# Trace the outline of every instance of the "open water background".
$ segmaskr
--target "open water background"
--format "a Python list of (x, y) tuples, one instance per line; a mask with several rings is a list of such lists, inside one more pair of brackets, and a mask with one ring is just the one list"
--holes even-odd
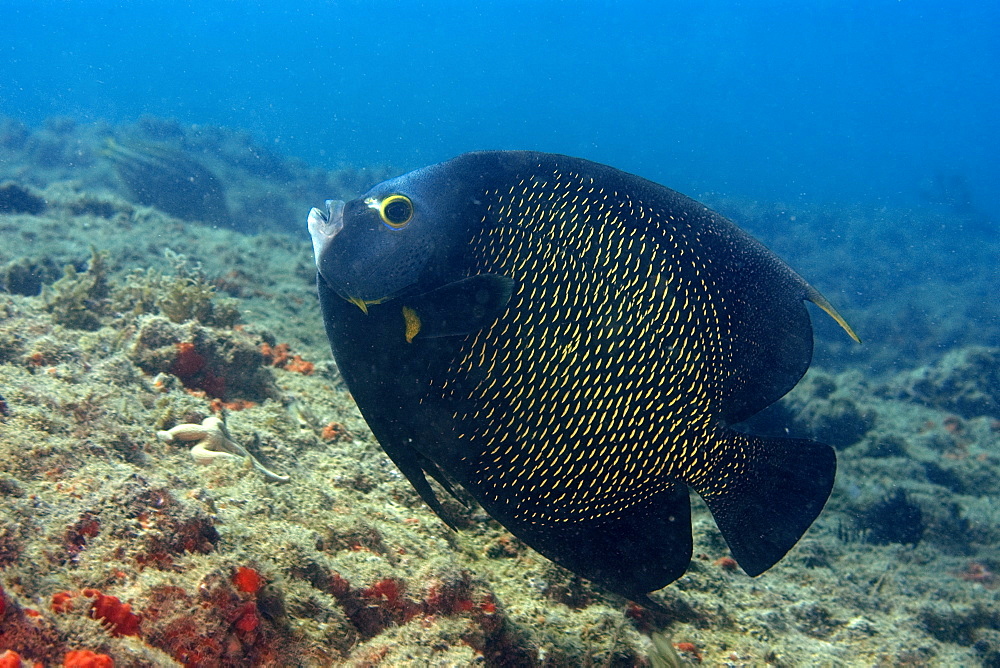
[(1000, 207), (1000, 160), (1000, 5), (993, 1), (865, 0), (762, 1), (682, 0), (662, 3), (606, 1), (404, 2), (208, 2), (4, 0), (0, 28), (0, 112), (32, 124), (58, 114), (86, 121), (126, 122), (144, 114), (246, 129), (281, 152), (321, 166), (384, 164), (404, 171), (476, 148), (525, 148), (566, 153), (613, 164), (693, 195), (709, 192), (764, 201), (913, 206), (947, 198), (994, 222)]

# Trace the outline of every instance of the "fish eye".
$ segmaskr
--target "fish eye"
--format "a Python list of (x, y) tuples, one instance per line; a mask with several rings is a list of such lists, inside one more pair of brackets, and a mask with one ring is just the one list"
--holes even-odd
[(412, 202), (407, 196), (396, 194), (383, 199), (379, 206), (379, 213), (382, 220), (386, 225), (393, 229), (401, 229), (412, 219), (414, 211)]

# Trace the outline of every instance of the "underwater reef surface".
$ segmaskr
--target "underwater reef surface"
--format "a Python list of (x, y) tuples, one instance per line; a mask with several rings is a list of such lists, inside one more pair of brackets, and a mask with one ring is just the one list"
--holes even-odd
[[(641, 610), (535, 555), (477, 508), (446, 501), (463, 522), (456, 534), (437, 519), (378, 447), (342, 384), (331, 360), (315, 295), (312, 250), (303, 226), (307, 208), (330, 196), (351, 196), (382, 177), (365, 169), (326, 173), (272, 155), (258, 171), (226, 161), (253, 142), (230, 131), (183, 128), (155, 118), (131, 128), (84, 126), (60, 119), (37, 131), (7, 121), (0, 142), (0, 650), (58, 666), (72, 650), (106, 654), (119, 666), (627, 666), (1000, 665), (1000, 354), (995, 307), (982, 300), (993, 280), (979, 256), (992, 251), (988, 242), (967, 243), (963, 257), (931, 251), (962, 246), (929, 232), (939, 225), (960, 225), (946, 213), (798, 211), (742, 202), (715, 202), (763, 238), (838, 305), (867, 342), (856, 348), (818, 326), (818, 361), (795, 391), (747, 424), (753, 431), (814, 437), (837, 447), (841, 467), (829, 505), (801, 542), (773, 569), (753, 580), (737, 569), (702, 503), (694, 503), (695, 558), (685, 577), (654, 595), (666, 612)], [(122, 143), (132, 133), (138, 142), (230, 147), (205, 163), (226, 187), (233, 217), (249, 209), (243, 195), (268, 182), (281, 206), (257, 209), (252, 231), (179, 219), (134, 199), (99, 153), (108, 136)], [(671, 640), (676, 658), (651, 641), (655, 632)], [(883, 227), (895, 219), (901, 241), (890, 244)], [(888, 276), (876, 277), (879, 261), (896, 262)]]
[[(130, 125), (82, 124), (69, 117), (51, 118), (41, 128), (30, 128), (14, 119), (0, 117), (0, 182), (11, 180), (23, 186), (44, 187), (60, 181), (77, 192), (114, 192), (128, 197), (134, 204), (154, 206), (181, 219), (253, 233), (282, 230), (301, 233), (303, 212), (325, 198), (354, 196), (391, 175), (387, 167), (357, 167), (345, 165), (333, 172), (311, 167), (298, 160), (286, 159), (253, 139), (248, 133), (212, 126), (185, 126), (168, 119), (144, 117)], [(107, 207), (82, 201), (76, 205), (96, 215), (109, 213)], [(0, 192), (0, 212), (21, 210)]]

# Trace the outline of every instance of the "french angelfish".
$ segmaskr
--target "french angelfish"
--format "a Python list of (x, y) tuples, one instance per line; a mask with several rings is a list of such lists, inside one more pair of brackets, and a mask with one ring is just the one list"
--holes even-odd
[(689, 487), (704, 499), (740, 567), (754, 577), (781, 559), (815, 520), (830, 494), (837, 464), (832, 447), (808, 440), (757, 437), (729, 428), (779, 399), (799, 381), (811, 361), (813, 336), (805, 301), (816, 303), (856, 339), (856, 335), (829, 302), (775, 255), (728, 220), (686, 196), (636, 176), (585, 160), (543, 152), (473, 152), (385, 181), (350, 203), (332, 202), (309, 213), (325, 327), (341, 375), (380, 444), (434, 512), (453, 525), (425, 476), (429, 475), (450, 492), (459, 484), (494, 518), (539, 553), (610, 590), (638, 601), (684, 574), (692, 555)]

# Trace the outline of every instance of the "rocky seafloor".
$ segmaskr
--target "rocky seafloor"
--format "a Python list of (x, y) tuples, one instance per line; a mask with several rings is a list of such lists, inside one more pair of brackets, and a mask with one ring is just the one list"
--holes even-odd
[[(820, 212), (723, 202), (837, 303), (867, 342), (857, 348), (833, 328), (818, 324), (818, 362), (795, 391), (749, 424), (754, 431), (809, 436), (836, 446), (841, 467), (828, 507), (799, 544), (773, 569), (752, 580), (731, 563), (723, 540), (701, 502), (694, 503), (695, 557), (686, 575), (654, 596), (666, 612), (647, 611), (601, 591), (534, 553), (476, 508), (448, 502), (463, 524), (454, 533), (433, 515), (377, 445), (345, 390), (329, 353), (314, 292), (314, 267), (304, 227), (305, 210), (329, 196), (350, 196), (380, 178), (378, 170), (323, 171), (268, 155), (244, 135), (147, 119), (130, 127), (82, 126), (61, 118), (38, 130), (8, 121), (0, 138), (0, 626), (0, 648), (47, 666), (62, 665), (67, 652), (83, 649), (110, 656), (116, 666), (643, 666), (647, 665), (772, 666), (1000, 666), (1000, 360), (993, 268), (981, 264), (997, 247), (926, 232), (960, 222), (947, 212)], [(105, 139), (138, 136), (207, 158), (224, 183), (232, 217), (252, 224), (210, 226), (172, 216), (137, 200), (100, 155)], [(263, 474), (242, 457), (192, 458), (193, 441), (158, 433), (221, 418), (230, 436), (287, 483)], [(669, 638), (677, 654), (654, 650), (653, 632)], [(883, 229), (896, 219), (906, 223), (893, 236)]]

